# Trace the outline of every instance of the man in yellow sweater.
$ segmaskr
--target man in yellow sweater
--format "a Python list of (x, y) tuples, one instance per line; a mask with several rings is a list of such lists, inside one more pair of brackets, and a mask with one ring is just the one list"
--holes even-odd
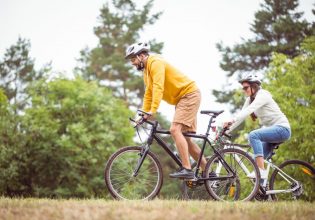
[[(175, 114), (171, 125), (170, 132), (175, 142), (182, 161), (183, 166), (176, 172), (169, 176), (173, 178), (193, 178), (194, 174), (191, 169), (191, 165), (189, 161), (189, 152), (196, 161), (198, 159), (200, 152), (200, 148), (196, 144), (192, 142), (191, 138), (183, 136), (182, 132), (196, 132), (197, 122), (197, 114), (200, 104), (201, 97), (200, 92), (194, 81), (191, 80), (170, 64), (159, 55), (149, 55), (149, 45), (146, 43), (137, 43), (128, 47), (126, 51), (126, 59), (130, 60), (131, 64), (135, 66), (139, 71), (143, 71), (144, 82), (146, 87), (143, 102), (143, 106), (142, 110), (151, 114), (155, 114), (159, 106), (162, 99), (168, 103), (175, 106)], [(204, 170), (206, 163), (205, 157), (203, 158), (201, 164), (202, 169)], [(144, 117), (148, 120), (148, 115)]]

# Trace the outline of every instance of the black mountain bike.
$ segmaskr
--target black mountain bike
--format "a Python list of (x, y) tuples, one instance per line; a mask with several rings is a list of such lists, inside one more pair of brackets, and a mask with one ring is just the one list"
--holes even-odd
[[(193, 184), (204, 184), (208, 193), (216, 200), (235, 201), (245, 201), (252, 200), (259, 189), (260, 174), (257, 165), (247, 153), (241, 150), (232, 148), (224, 149), (217, 148), (215, 144), (208, 138), (210, 130), (215, 118), (224, 111), (213, 111), (209, 110), (200, 112), (210, 116), (210, 118), (206, 134), (183, 133), (184, 136), (203, 140), (203, 142), (200, 155), (194, 170), (194, 178), (185, 180)], [(158, 194), (162, 186), (163, 178), (162, 167), (156, 155), (150, 151), (151, 144), (155, 141), (163, 148), (179, 167), (182, 167), (181, 160), (168, 146), (159, 135), (170, 135), (170, 131), (158, 129), (158, 121), (143, 120), (143, 116), (149, 113), (138, 110), (140, 116), (142, 116), (142, 120), (134, 127), (137, 128), (146, 124), (150, 126), (150, 131), (147, 141), (141, 146), (130, 146), (121, 148), (110, 157), (105, 168), (105, 182), (111, 195), (116, 199), (135, 200), (147, 200), (155, 198)], [(207, 162), (205, 171), (200, 172), (200, 167), (201, 161), (206, 145), (209, 145), (213, 152), (213, 154)], [(247, 178), (247, 173), (243, 171), (242, 166), (246, 166), (249, 172), (255, 171), (256, 179)], [(218, 143), (226, 134), (224, 128), (217, 136)], [(237, 155), (238, 161), (235, 160)]]

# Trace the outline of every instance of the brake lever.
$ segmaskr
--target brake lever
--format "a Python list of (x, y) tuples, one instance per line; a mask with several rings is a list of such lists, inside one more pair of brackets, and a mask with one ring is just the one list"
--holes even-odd
[(132, 127), (135, 128), (138, 126), (138, 125), (136, 121), (134, 119), (130, 118), (129, 119), (130, 121), (136, 124)]
[(135, 120), (131, 118), (129, 118), (129, 120), (136, 124), (133, 128), (135, 128), (139, 126), (145, 122), (147, 120), (142, 117), (138, 122)]

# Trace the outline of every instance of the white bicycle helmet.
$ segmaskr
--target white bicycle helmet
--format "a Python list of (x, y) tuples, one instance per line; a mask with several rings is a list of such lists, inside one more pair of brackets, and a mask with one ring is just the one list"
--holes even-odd
[(247, 73), (246, 75), (245, 73), (239, 81), (239, 83), (247, 82), (250, 83), (258, 83), (256, 84), (261, 85), (261, 81), (258, 76), (254, 73)]
[(136, 43), (131, 45), (127, 48), (125, 58), (128, 59), (141, 53), (142, 52), (149, 52), (150, 48), (149, 44), (145, 42), (139, 42), (141, 43)]

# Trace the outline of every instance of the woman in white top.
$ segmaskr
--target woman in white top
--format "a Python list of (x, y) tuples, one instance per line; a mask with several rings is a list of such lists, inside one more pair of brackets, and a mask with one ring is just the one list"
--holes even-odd
[[(291, 135), (291, 131), (289, 122), (287, 118), (280, 109), (277, 103), (273, 99), (271, 94), (267, 91), (261, 88), (261, 82), (256, 74), (246, 74), (239, 82), (242, 84), (243, 90), (247, 98), (241, 111), (231, 120), (224, 123), (224, 127), (231, 126), (230, 132), (238, 126), (249, 114), (253, 120), (259, 119), (260, 123), (263, 127), (259, 129), (251, 131), (249, 134), (249, 142), (254, 151), (256, 162), (260, 170), (262, 180), (267, 178), (267, 173), (264, 168), (264, 158), (270, 153), (271, 149), (268, 143), (278, 143), (283, 142), (289, 139)], [(254, 173), (252, 173), (248, 176), (255, 179)]]

